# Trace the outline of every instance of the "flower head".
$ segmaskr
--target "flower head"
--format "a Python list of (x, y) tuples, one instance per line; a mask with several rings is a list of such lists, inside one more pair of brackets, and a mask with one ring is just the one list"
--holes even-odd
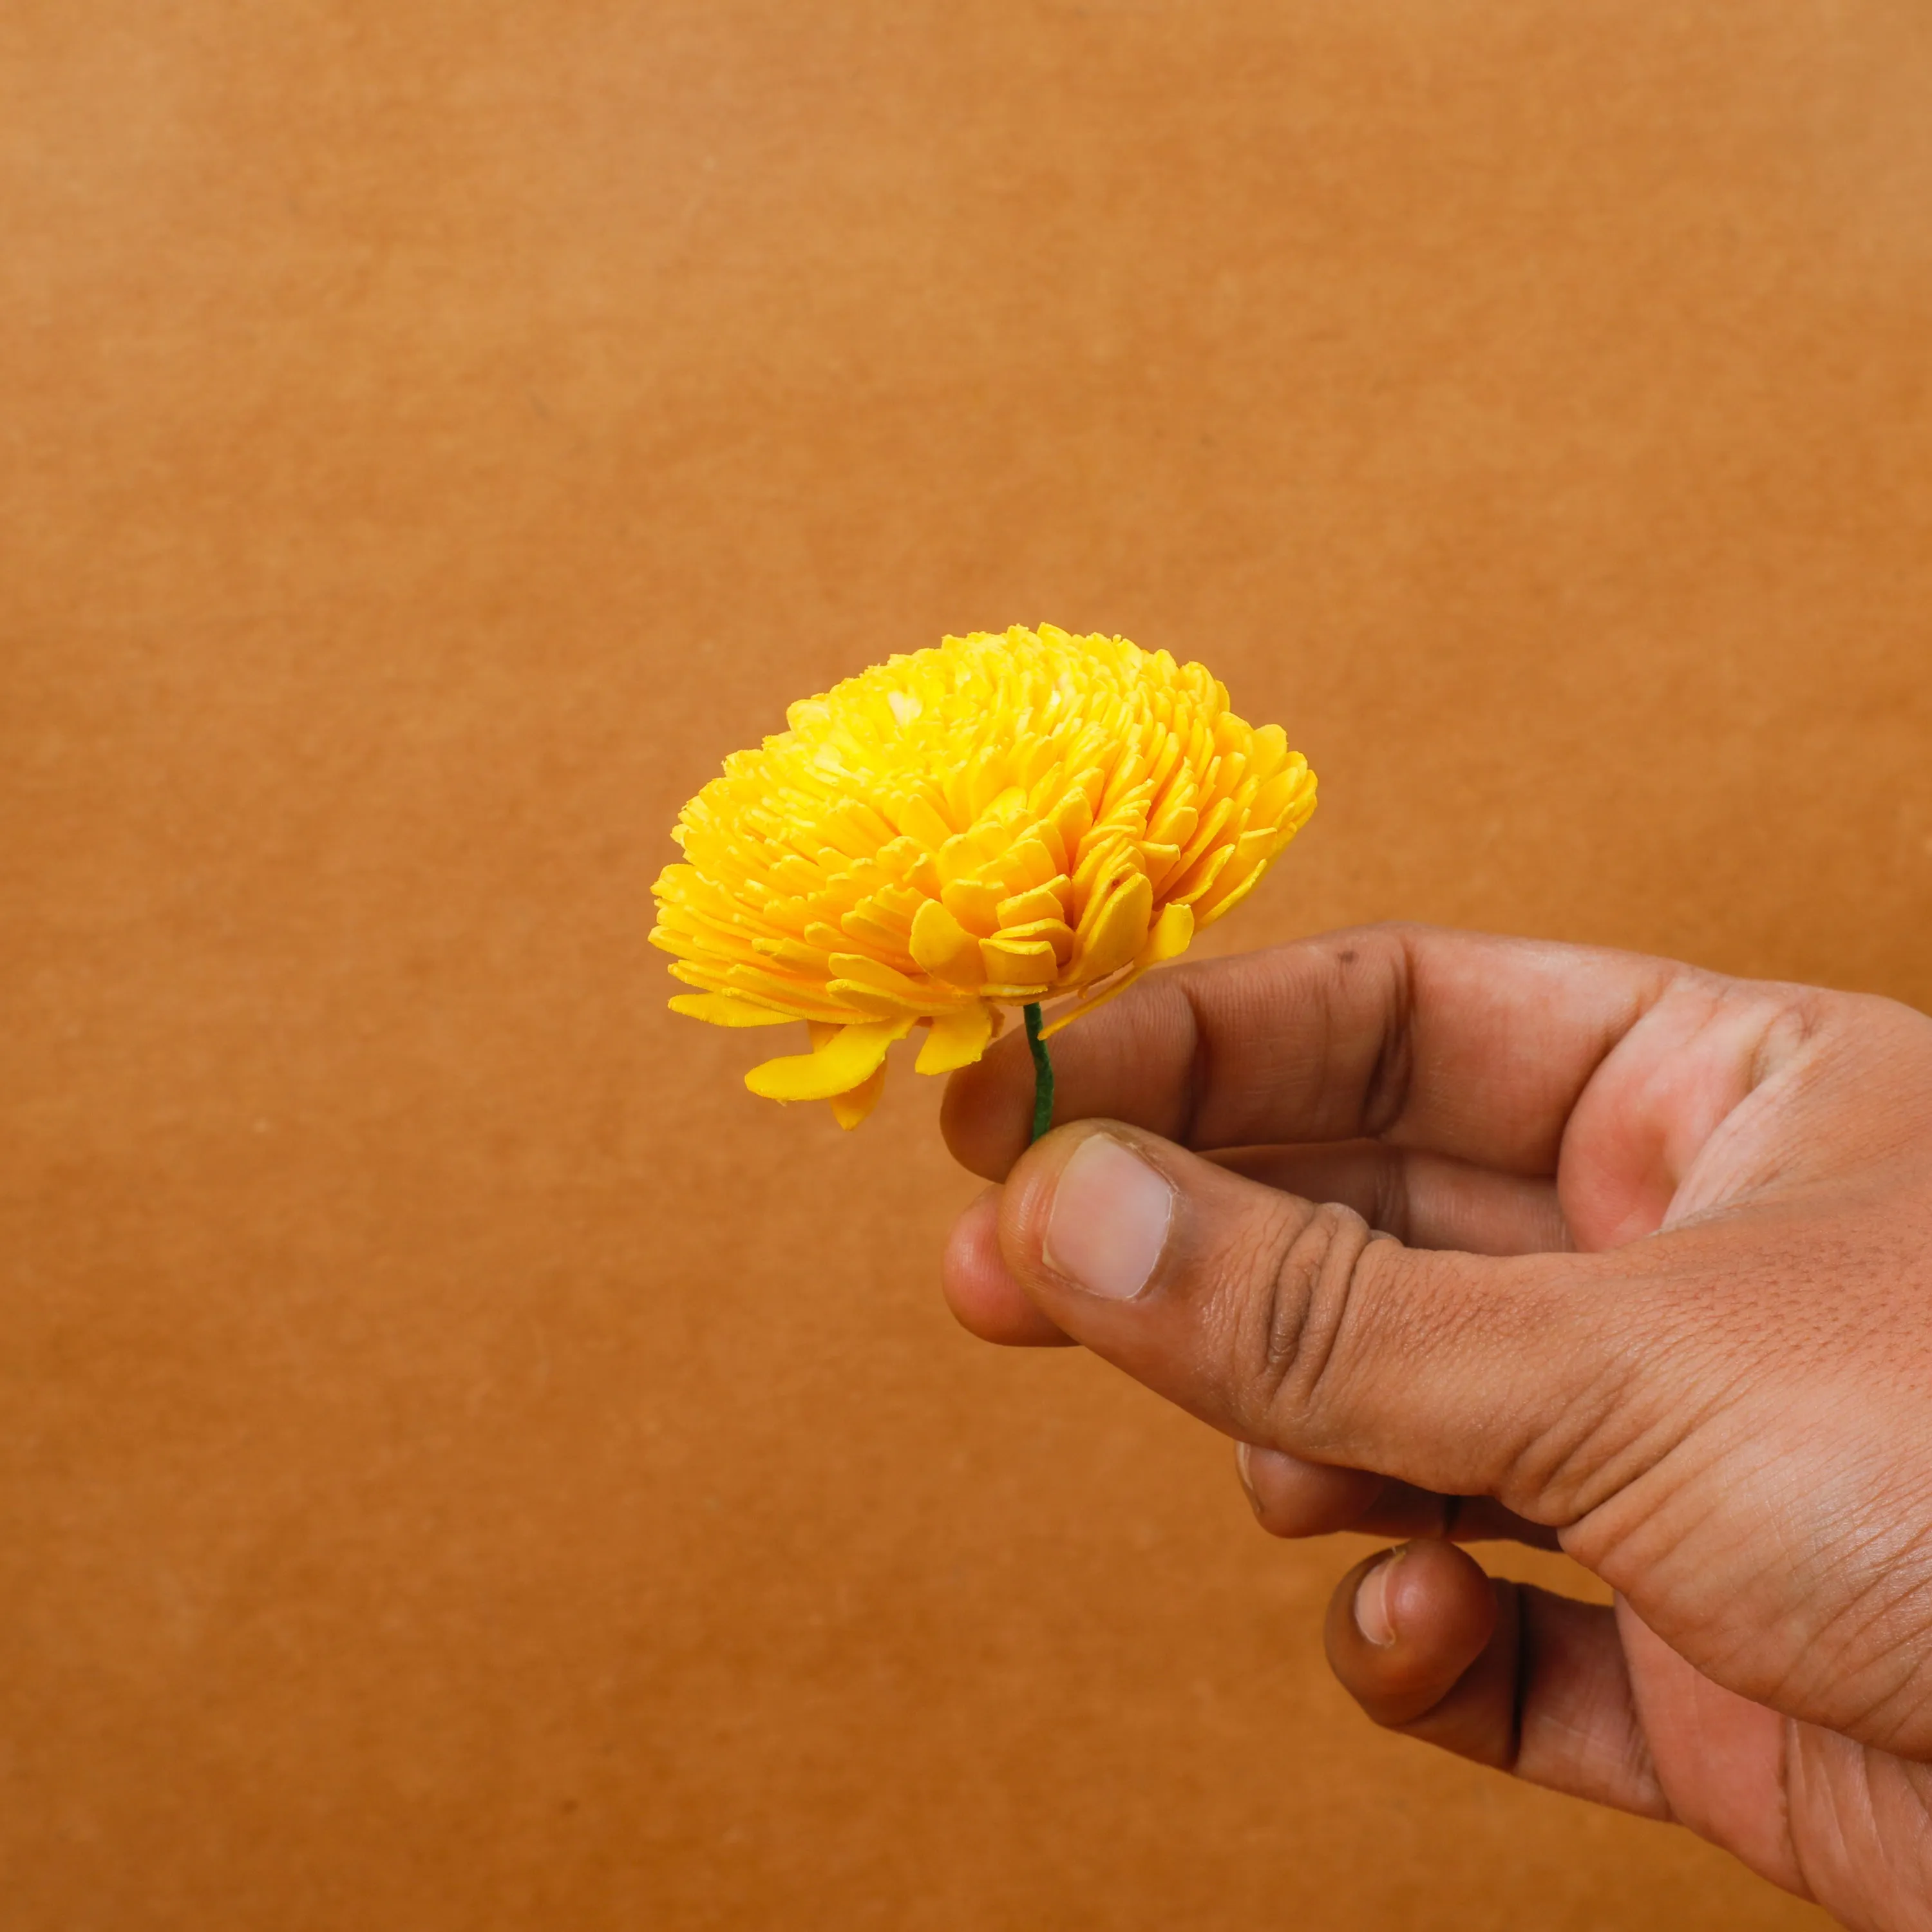
[(788, 729), (731, 758), (683, 811), (674, 836), (685, 852), (655, 883), (660, 916), (652, 941), (676, 956), (671, 972), (698, 991), (671, 1000), (674, 1010), (730, 1027), (808, 1022), (812, 1051), (766, 1061), (746, 1077), (752, 1092), (779, 1100), (828, 1100), (844, 1126), (856, 1126), (878, 1099), (890, 1045), (923, 1026), (918, 1070), (943, 1073), (976, 1060), (1000, 1029), (1004, 1007), (1084, 994), (1047, 1029), (1063, 1025), (1189, 945), (1194, 933), (1239, 903), (1315, 808), (1316, 778), (1277, 725), (1255, 728), (1229, 709), (1226, 690), (1204, 667), (1098, 634), (1078, 637), (1044, 626), (956, 638), (875, 667), (790, 709)]

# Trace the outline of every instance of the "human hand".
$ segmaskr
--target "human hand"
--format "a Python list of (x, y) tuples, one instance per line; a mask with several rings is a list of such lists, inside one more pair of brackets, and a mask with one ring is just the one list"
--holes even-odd
[[(1327, 1647), (1336, 1674), (1376, 1722), (1557, 1790), (1688, 1826), (1856, 1928), (1932, 1928), (1932, 1019), (1886, 1000), (1720, 976), (1640, 956), (1414, 928), (1382, 927), (1165, 972), (1057, 1037), (1057, 1128), (1028, 1150), (1032, 1074), (1016, 1037), (952, 1078), (943, 1116), (948, 1143), (992, 1188), (961, 1218), (945, 1258), (947, 1299), (970, 1330), (1009, 1344), (1078, 1341), (1237, 1440), (1256, 1514), (1277, 1535), (1354, 1530), (1412, 1540), (1352, 1570), (1330, 1606)], [(1614, 1588), (1612, 1608), (1489, 1579), (1456, 1544), (1501, 1537), (1563, 1550)]]

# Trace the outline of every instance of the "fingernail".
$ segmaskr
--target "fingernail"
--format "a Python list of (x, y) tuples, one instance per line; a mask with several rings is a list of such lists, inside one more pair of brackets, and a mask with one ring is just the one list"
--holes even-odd
[(1355, 1594), (1353, 1606), (1354, 1618), (1364, 1638), (1378, 1648), (1386, 1648), (1394, 1642), (1396, 1634), (1391, 1614), (1389, 1594), (1391, 1577), (1406, 1552), (1400, 1548), (1382, 1560), (1362, 1579)]
[(1114, 1299), (1132, 1299), (1146, 1286), (1164, 1247), (1172, 1212), (1173, 1191), (1165, 1178), (1112, 1136), (1096, 1132), (1082, 1142), (1060, 1172), (1049, 1214), (1042, 1253), (1048, 1265), (1094, 1294)]
[(1238, 1480), (1256, 1515), (1258, 1517), (1262, 1513), (1262, 1505), (1253, 1483), (1251, 1463), (1252, 1445), (1245, 1442), (1237, 1444), (1237, 1464)]

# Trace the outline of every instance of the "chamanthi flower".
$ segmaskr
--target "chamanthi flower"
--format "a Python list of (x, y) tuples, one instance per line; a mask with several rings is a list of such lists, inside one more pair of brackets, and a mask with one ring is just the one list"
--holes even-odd
[(811, 1050), (768, 1060), (746, 1076), (753, 1093), (781, 1101), (827, 1100), (842, 1125), (856, 1126), (878, 1100), (891, 1044), (922, 1028), (917, 1070), (943, 1073), (976, 1061), (1000, 1028), (1006, 1006), (1026, 1007), (1040, 1066), (1039, 1004), (1074, 995), (1044, 1031), (1052, 1032), (1189, 946), (1194, 934), (1245, 898), (1315, 808), (1316, 778), (1277, 725), (1250, 726), (1206, 668), (1114, 637), (1076, 636), (1046, 626), (945, 639), (938, 647), (896, 656), (788, 710), (788, 729), (733, 756), (684, 809), (674, 834), (685, 855), (658, 877), (654, 944), (676, 956), (670, 971), (695, 991), (670, 1000), (674, 1011), (730, 1027), (807, 1023)]

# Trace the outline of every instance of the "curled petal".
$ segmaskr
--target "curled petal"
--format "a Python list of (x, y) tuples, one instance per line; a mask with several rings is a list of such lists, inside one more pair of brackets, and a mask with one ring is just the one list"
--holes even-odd
[(915, 1064), (916, 1072), (926, 1074), (946, 1073), (974, 1063), (980, 1058), (993, 1036), (994, 1010), (980, 1001), (934, 1020)]
[(884, 1090), (886, 1068), (883, 1058), (873, 1073), (856, 1087), (844, 1094), (832, 1096), (829, 1104), (841, 1128), (849, 1131), (860, 1125), (876, 1105)]
[(830, 1036), (808, 1054), (773, 1058), (752, 1070), (746, 1076), (746, 1085), (756, 1095), (784, 1101), (826, 1100), (849, 1093), (868, 1080), (884, 1064), (889, 1046), (910, 1030), (914, 1019), (908, 1018), (867, 1022), (826, 1029)]

